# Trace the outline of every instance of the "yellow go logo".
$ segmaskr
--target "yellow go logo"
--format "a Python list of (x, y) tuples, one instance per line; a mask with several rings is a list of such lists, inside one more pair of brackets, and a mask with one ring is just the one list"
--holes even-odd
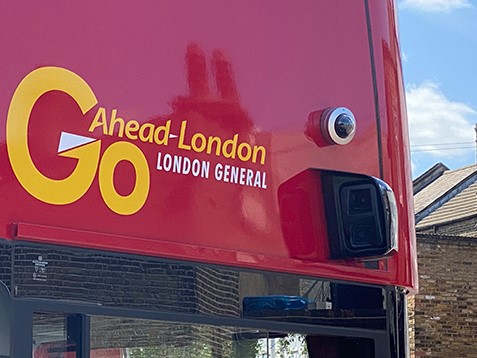
[[(149, 192), (150, 180), (149, 168), (145, 156), (139, 148), (131, 143), (123, 141), (117, 142), (108, 147), (100, 161), (100, 151), (101, 141), (97, 140), (79, 147), (59, 153), (60, 156), (78, 159), (76, 167), (68, 177), (60, 180), (52, 179), (42, 174), (33, 163), (28, 146), (28, 126), (31, 112), (36, 102), (43, 94), (54, 90), (61, 91), (71, 96), (77, 103), (84, 114), (97, 104), (97, 99), (89, 85), (80, 77), (74, 73), (65, 69), (56, 67), (45, 67), (33, 71), (26, 76), (18, 86), (12, 98), (7, 117), (6, 136), (8, 154), (15, 176), (25, 190), (37, 199), (46, 203), (57, 205), (63, 205), (75, 202), (82, 197), (91, 186), (99, 166), (99, 179), (100, 191), (105, 203), (113, 212), (123, 215), (131, 215), (140, 210), (146, 201)], [(118, 163), (124, 160), (128, 161), (134, 166), (136, 176), (135, 185), (130, 195), (123, 196), (118, 193), (114, 186), (114, 171)]]

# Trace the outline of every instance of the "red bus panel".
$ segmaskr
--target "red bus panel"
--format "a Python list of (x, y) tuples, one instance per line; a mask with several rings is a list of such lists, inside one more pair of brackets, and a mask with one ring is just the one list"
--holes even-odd
[[(321, 276), (336, 279), (416, 288), (415, 255), (405, 113), (393, 2), (332, 1), (299, 2), (251, 1), (194, 3), (189, 1), (147, 1), (139, 4), (128, 1), (106, 1), (10, 3), (0, 16), (2, 38), (0, 116), (5, 123), (0, 132), (1, 237), (35, 241)], [(314, 231), (300, 234), (301, 228), (294, 228), (297, 242), (290, 242), (280, 214), (278, 188), (291, 178), (310, 169), (324, 169), (371, 175), (385, 180), (396, 194), (400, 223), (398, 253), (371, 268), (359, 261), (328, 259), (326, 221), (318, 208)], [(352, 111), (357, 122), (355, 138), (347, 145), (330, 145), (311, 140), (321, 135), (310, 129), (310, 121), (328, 108), (345, 107)], [(318, 238), (306, 255), (300, 255), (301, 234)], [(322, 199), (318, 194), (310, 205), (319, 208)]]

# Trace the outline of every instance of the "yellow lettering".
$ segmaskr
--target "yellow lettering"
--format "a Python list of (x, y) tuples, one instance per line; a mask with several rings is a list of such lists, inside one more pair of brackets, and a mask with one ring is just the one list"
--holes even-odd
[(178, 147), (180, 149), (191, 150), (191, 146), (184, 143), (185, 132), (186, 132), (187, 121), (182, 121), (181, 126), (179, 138)]
[(101, 107), (100, 107), (97, 112), (88, 130), (89, 132), (93, 132), (95, 128), (102, 126), (103, 128), (103, 134), (105, 135), (109, 134), (107, 132), (107, 125), (106, 112), (105, 108)]
[[(155, 129), (154, 134), (154, 138), (155, 142), (159, 145), (168, 145), (168, 143), (170, 132), (170, 126), (171, 122), (169, 119), (164, 126), (159, 126)], [(162, 133), (162, 139), (160, 136)]]
[(219, 137), (215, 137), (209, 136), (207, 146), (207, 154), (211, 154), (212, 152), (212, 146), (215, 142), (216, 144), (215, 154), (218, 156), (220, 155), (221, 145), (222, 147), (222, 142), (220, 138)]
[(254, 163), (258, 162), (257, 161), (258, 154), (261, 153), (260, 162), (263, 165), (265, 162), (266, 153), (266, 149), (262, 146), (254, 146), (253, 150), (252, 161)]
[(132, 133), (138, 131), (140, 127), (139, 123), (135, 120), (131, 120), (127, 122), (125, 126), (126, 137), (132, 140), (136, 140), (138, 138), (137, 134), (134, 134)]
[[(206, 145), (207, 145), (205, 136), (204, 135), (200, 133), (195, 133), (197, 134), (194, 134), (191, 141), (192, 149), (196, 152), (201, 152), (205, 149)], [(198, 146), (197, 142), (200, 138), (200, 143)]]
[[(148, 164), (144, 155), (138, 147), (133, 144), (128, 142), (121, 141), (114, 143), (108, 147), (103, 155), (99, 169), (99, 184), (101, 193), (104, 201), (109, 208), (114, 212), (121, 215), (132, 215), (141, 209), (145, 203), (148, 197), (150, 182), (150, 176)], [(124, 196), (119, 194), (114, 187), (114, 172), (118, 163), (124, 160), (130, 162), (134, 167), (136, 176), (135, 185), (131, 193)]]
[(222, 148), (222, 152), (223, 156), (227, 158), (231, 158), (235, 159), (236, 155), (236, 151), (238, 138), (238, 134), (235, 134), (233, 138), (234, 139), (226, 140), (224, 143)]
[(108, 134), (111, 136), (113, 135), (116, 123), (117, 124), (119, 124), (118, 137), (123, 137), (124, 131), (124, 121), (121, 117), (116, 117), (117, 110), (113, 108), (111, 115), (109, 126), (109, 130)]
[[(241, 161), (248, 161), (250, 158), (252, 154), (252, 149), (248, 143), (242, 142), (238, 147), (238, 156)], [(244, 156), (243, 151), (244, 147), (246, 149), (246, 153)]]
[(100, 147), (100, 141), (96, 141), (59, 154), (63, 156), (78, 159), (76, 167), (67, 178), (58, 180), (44, 176), (36, 167), (31, 157), (28, 146), (28, 130), (30, 115), (37, 100), (44, 94), (50, 91), (60, 91), (66, 93), (74, 99), (84, 114), (97, 104), (97, 100), (92, 90), (84, 80), (73, 72), (57, 67), (43, 67), (30, 72), (19, 84), (13, 95), (8, 112), (6, 127), (6, 138), (8, 155), (14, 174), (24, 189), (31, 195), (39, 200), (51, 204), (62, 205), (72, 203), (84, 195), (91, 185), (95, 175), (99, 159)]
[[(139, 134), (139, 139), (143, 142), (148, 142), (152, 143), (154, 138), (154, 131), (155, 127), (153, 124), (149, 123), (145, 123), (140, 127)], [(145, 135), (145, 133), (147, 130), (147, 135)]]

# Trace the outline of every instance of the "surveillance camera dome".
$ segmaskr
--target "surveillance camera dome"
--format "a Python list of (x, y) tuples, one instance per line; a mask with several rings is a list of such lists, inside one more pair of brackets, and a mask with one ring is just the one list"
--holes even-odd
[(349, 143), (353, 139), (356, 132), (356, 121), (354, 115), (349, 109), (342, 107), (338, 107), (324, 112), (322, 119), (322, 131), (324, 136), (329, 143), (332, 144), (344, 145)]

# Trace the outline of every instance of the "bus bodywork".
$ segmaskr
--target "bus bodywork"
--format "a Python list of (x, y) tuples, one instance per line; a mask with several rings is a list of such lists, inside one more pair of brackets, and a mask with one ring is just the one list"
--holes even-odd
[[(179, 356), (178, 347), (192, 347), (190, 337), (203, 337), (198, 333), (226, 326), (219, 335), (232, 347), (227, 353), (210, 344), (199, 355), (217, 357), (237, 354), (245, 327), (249, 328), (246, 341), (282, 339), (291, 331), (306, 336), (307, 354), (318, 356), (328, 349), (338, 355), (344, 339), (365, 355), (385, 353), (390, 356), (404, 356), (403, 327), (395, 311), (404, 306), (403, 294), (417, 290), (417, 278), (404, 101), (394, 2), (361, 1), (253, 2), (147, 2), (15, 3), (1, 15), (2, 42), (0, 115), (3, 119), (0, 172), (2, 203), (0, 216), (3, 257), (2, 277), (11, 302), (11, 345), (6, 356), (22, 357), (58, 347), (77, 356), (106, 354), (148, 356)], [(149, 320), (157, 338), (125, 342), (122, 318)], [(118, 326), (116, 339), (96, 332), (109, 319), (108, 331)], [(344, 134), (333, 137), (340, 128), (335, 122), (341, 113), (352, 119), (344, 124)], [(381, 196), (381, 181), (392, 188), (394, 204)], [(351, 312), (360, 324), (337, 319)], [(165, 333), (177, 326), (178, 340)], [(320, 299), (309, 295), (321, 288)], [(348, 210), (342, 204), (354, 200)], [(64, 327), (64, 337), (55, 326)]]

